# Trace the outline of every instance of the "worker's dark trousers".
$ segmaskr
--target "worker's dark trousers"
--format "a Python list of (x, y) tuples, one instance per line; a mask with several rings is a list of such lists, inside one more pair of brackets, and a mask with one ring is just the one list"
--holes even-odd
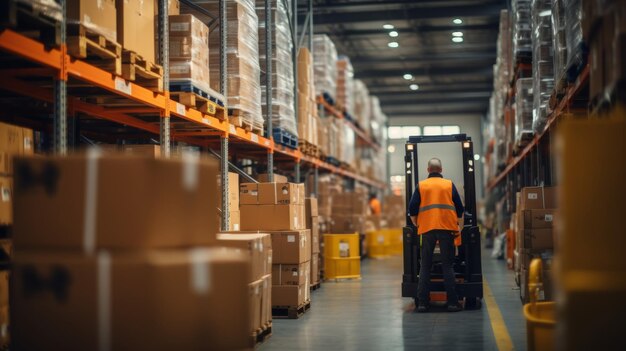
[(447, 297), (448, 304), (457, 304), (458, 300), (455, 288), (455, 280), (453, 268), (454, 258), (454, 235), (449, 231), (434, 230), (421, 235), (422, 244), (420, 269), (417, 296), (420, 302), (428, 303), (430, 293), (429, 289), (430, 275), (434, 250), (437, 241), (439, 241), (440, 249), (441, 253), (442, 267)]

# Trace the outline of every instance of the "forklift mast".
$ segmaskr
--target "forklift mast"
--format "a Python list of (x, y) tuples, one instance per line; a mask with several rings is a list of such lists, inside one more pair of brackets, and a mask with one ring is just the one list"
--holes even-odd
[[(419, 181), (418, 162), (418, 145), (424, 143), (458, 143), (462, 154), (464, 187), (465, 211), (463, 227), (461, 234), (461, 245), (458, 249), (455, 259), (454, 269), (457, 282), (456, 287), (458, 296), (465, 299), (467, 308), (480, 307), (480, 301), (483, 296), (482, 279), (480, 234), (477, 221), (475, 182), (475, 165), (472, 139), (465, 134), (442, 136), (411, 136), (405, 145), (405, 157), (406, 225), (403, 229), (403, 248), (404, 270), (402, 285), (402, 296), (416, 298), (417, 287), (419, 279), (420, 261), (420, 240), (417, 234), (417, 228), (413, 225), (408, 212), (410, 200)], [(445, 291), (441, 273), (436, 271), (442, 267), (435, 265), (431, 274), (430, 291), (439, 292)]]

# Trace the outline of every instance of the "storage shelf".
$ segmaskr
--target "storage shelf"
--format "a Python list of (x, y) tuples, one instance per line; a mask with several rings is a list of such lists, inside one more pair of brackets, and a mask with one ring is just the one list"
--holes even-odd
[[(221, 136), (227, 136), (234, 145), (241, 144), (252, 148), (255, 152), (278, 153), (297, 162), (304, 162), (316, 167), (350, 178), (374, 187), (385, 188), (386, 184), (331, 165), (321, 160), (304, 155), (298, 150), (290, 149), (274, 143), (273, 140), (247, 131), (231, 124), (226, 120), (222, 121), (217, 118), (181, 104), (169, 98), (169, 92), (161, 93), (155, 92), (96, 67), (82, 60), (71, 57), (58, 48), (47, 48), (41, 43), (9, 29), (0, 31), (0, 50), (7, 52), (33, 63), (44, 66), (13, 69), (2, 69), (3, 81), (0, 89), (14, 92), (21, 95), (48, 102), (53, 102), (53, 90), (38, 85), (36, 80), (26, 80), (21, 78), (43, 77), (49, 80), (60, 73), (64, 64), (69, 78), (79, 86), (84, 83), (90, 88), (98, 88), (109, 94), (112, 98), (123, 100), (123, 107), (103, 106), (97, 103), (90, 103), (72, 96), (68, 97), (68, 111), (81, 112), (105, 120), (139, 129), (157, 135), (160, 131), (158, 123), (143, 119), (142, 114), (157, 114), (161, 117), (169, 115), (177, 119), (177, 123), (185, 126), (181, 128), (173, 127), (171, 133), (173, 139), (201, 146), (208, 146)], [(357, 129), (352, 123), (348, 123), (353, 129)], [(373, 147), (378, 145), (369, 140)], [(363, 134), (362, 138), (368, 137)]]
[[(352, 129), (355, 133), (359, 141), (368, 146), (376, 150), (380, 150), (380, 145), (377, 143), (360, 128), (355, 125), (352, 121), (346, 119), (348, 127)], [(321, 104), (326, 112), (327, 113), (335, 117), (340, 119), (344, 119), (343, 113), (338, 110), (333, 106), (328, 103), (322, 96), (318, 96), (317, 99), (318, 104)]]
[(574, 99), (580, 91), (582, 87), (588, 83), (589, 77), (589, 66), (587, 65), (581, 72), (575, 83), (568, 88), (566, 93), (555, 109), (550, 115), (544, 128), (540, 133), (536, 134), (532, 140), (526, 145), (519, 155), (511, 159), (504, 170), (488, 183), (487, 189), (490, 190), (497, 186), (524, 158), (528, 156), (532, 149), (537, 146), (539, 142), (549, 130), (550, 128), (569, 107)]

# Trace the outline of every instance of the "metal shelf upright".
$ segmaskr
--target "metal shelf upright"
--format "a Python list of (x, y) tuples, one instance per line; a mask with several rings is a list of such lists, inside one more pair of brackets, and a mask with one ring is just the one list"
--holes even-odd
[[(229, 194), (228, 158), (229, 154), (228, 150), (229, 146), (229, 138), (230, 127), (229, 130), (221, 133), (220, 140), (220, 165), (222, 188), (222, 205), (221, 220), (222, 230), (227, 231), (230, 227), (229, 222), (230, 214), (228, 194)], [(220, 92), (225, 99), (224, 104), (226, 112), (228, 114), (228, 91), (227, 86), (228, 82), (226, 76), (227, 72), (227, 57), (226, 53), (228, 26), (226, 0), (219, 0), (219, 7), (220, 12), (219, 16), (220, 20), (219, 26), (220, 34)], [(161, 0), (167, 2), (168, 0)]]

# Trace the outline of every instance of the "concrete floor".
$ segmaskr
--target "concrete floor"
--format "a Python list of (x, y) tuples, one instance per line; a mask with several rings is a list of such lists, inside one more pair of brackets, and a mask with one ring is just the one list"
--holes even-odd
[[(312, 293), (312, 308), (298, 320), (274, 320), (272, 337), (258, 349), (263, 351), (274, 350), (415, 350), (498, 350), (485, 300), (481, 310), (452, 313), (437, 310), (424, 314), (413, 313), (414, 306), (412, 299), (400, 297), (402, 262), (400, 256), (383, 260), (364, 260), (362, 266), (362, 281), (323, 282), (322, 288)], [(525, 323), (519, 298), (519, 289), (515, 285), (512, 272), (507, 270), (503, 262), (492, 259), (485, 253), (483, 259), (484, 276), (492, 291), (497, 306), (489, 306), (499, 308), (515, 350), (526, 350)]]

